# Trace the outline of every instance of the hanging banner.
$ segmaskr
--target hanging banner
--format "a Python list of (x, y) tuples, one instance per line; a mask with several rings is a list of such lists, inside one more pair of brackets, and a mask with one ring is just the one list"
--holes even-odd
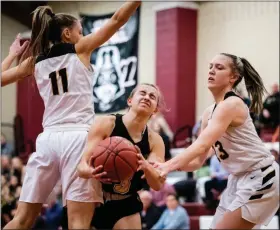
[[(94, 68), (95, 75), (94, 76), (94, 82), (93, 91), (95, 111), (97, 113), (109, 113), (118, 111), (127, 108), (127, 99), (133, 89), (137, 84), (138, 49), (139, 19), (140, 10), (138, 9), (134, 15), (130, 17), (129, 21), (123, 26), (104, 44), (93, 52), (91, 58), (91, 62)], [(82, 19), (83, 34), (86, 35), (95, 32), (101, 28), (111, 18), (113, 14), (109, 14), (107, 15), (97, 16), (81, 15)]]

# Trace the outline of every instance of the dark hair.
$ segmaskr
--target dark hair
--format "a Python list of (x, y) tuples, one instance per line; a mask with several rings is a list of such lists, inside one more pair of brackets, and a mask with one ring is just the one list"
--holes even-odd
[(175, 198), (175, 200), (179, 201), (179, 196), (177, 196), (177, 195), (173, 193), (169, 193), (167, 196), (167, 197), (171, 196)]
[(232, 62), (232, 71), (236, 74), (238, 78), (234, 84), (233, 89), (240, 83), (243, 77), (244, 77), (246, 87), (249, 97), (250, 98), (252, 102), (250, 108), (252, 112), (260, 113), (262, 106), (262, 98), (265, 92), (267, 92), (264, 86), (262, 79), (258, 73), (249, 62), (249, 61), (244, 58), (241, 58), (231, 54), (226, 53), (222, 53), (220, 54), (228, 57), (231, 58)]
[(31, 13), (33, 14), (32, 25), (31, 40), (28, 48), (21, 58), (21, 61), (31, 56), (33, 60), (32, 64), (34, 65), (35, 63), (36, 56), (42, 53), (46, 53), (49, 48), (51, 42), (53, 44), (61, 42), (61, 34), (64, 28), (71, 28), (78, 19), (71, 15), (62, 13), (58, 14), (54, 14), (52, 8), (49, 6), (39, 6)]
[(161, 110), (168, 111), (167, 107), (166, 109), (166, 104), (162, 93), (159, 88), (159, 87), (153, 84), (147, 83), (144, 83), (137, 85), (131, 92), (129, 96), (129, 98), (132, 98), (139, 86), (144, 85), (150, 86), (156, 89), (158, 93), (158, 100), (157, 107), (161, 112)]

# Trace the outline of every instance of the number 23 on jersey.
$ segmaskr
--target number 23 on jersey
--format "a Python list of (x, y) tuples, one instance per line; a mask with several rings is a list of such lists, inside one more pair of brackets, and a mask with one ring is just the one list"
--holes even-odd
[(229, 155), (224, 149), (221, 142), (217, 141), (216, 142), (214, 147), (213, 145), (213, 148), (217, 157), (219, 160), (219, 161), (227, 159), (229, 156)]

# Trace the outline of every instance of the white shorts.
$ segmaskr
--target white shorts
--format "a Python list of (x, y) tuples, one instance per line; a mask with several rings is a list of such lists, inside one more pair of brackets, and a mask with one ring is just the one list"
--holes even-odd
[(216, 224), (221, 220), (225, 212), (229, 211), (233, 211), (241, 207), (242, 218), (248, 221), (257, 225), (268, 225), (271, 220), (276, 213), (279, 207), (279, 166), (275, 161), (271, 166), (244, 174), (242, 176), (238, 176), (230, 175), (228, 179), (228, 185), (222, 195), (219, 206), (217, 209), (211, 225), (211, 229), (215, 229)]
[(38, 136), (36, 142), (36, 151), (29, 158), (26, 168), (26, 172), (20, 197), (20, 201), (31, 203), (45, 203), (48, 197), (59, 179), (61, 179), (63, 200), (63, 205), (66, 205), (66, 200), (82, 202), (99, 202), (103, 203), (102, 186), (97, 180), (91, 179), (84, 179), (77, 176), (76, 168), (81, 158), (86, 142), (88, 133), (87, 130), (60, 131), (46, 130)]

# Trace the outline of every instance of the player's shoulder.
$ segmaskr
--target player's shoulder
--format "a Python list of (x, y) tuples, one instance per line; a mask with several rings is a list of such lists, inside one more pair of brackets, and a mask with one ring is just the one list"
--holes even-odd
[(212, 104), (206, 108), (203, 112), (202, 117), (202, 119), (207, 119), (214, 110), (216, 105), (217, 104)]
[(108, 137), (110, 133), (111, 133), (113, 129), (115, 124), (114, 119), (115, 119), (114, 116), (110, 115), (101, 115), (99, 116), (95, 116), (93, 123), (89, 131), (89, 136), (93, 138), (97, 135), (99, 136)]
[(163, 140), (162, 138), (158, 133), (154, 131), (149, 127), (147, 125), (148, 130), (149, 142), (152, 146), (153, 145), (156, 143), (160, 143), (161, 141), (163, 144)]
[(116, 116), (112, 115), (99, 115), (101, 116), (96, 116), (94, 120), (94, 123), (99, 125), (103, 127), (107, 127), (114, 126), (116, 118)]
[(245, 105), (245, 104), (242, 98), (241, 98), (237, 96), (231, 96), (224, 99), (224, 100), (219, 103), (219, 107), (222, 107), (228, 109), (234, 109), (241, 106), (242, 107), (246, 106)]
[(107, 122), (112, 123), (110, 122), (115, 122), (116, 118), (116, 116), (109, 114), (111, 115), (104, 115), (96, 116), (95, 119), (99, 122)]

